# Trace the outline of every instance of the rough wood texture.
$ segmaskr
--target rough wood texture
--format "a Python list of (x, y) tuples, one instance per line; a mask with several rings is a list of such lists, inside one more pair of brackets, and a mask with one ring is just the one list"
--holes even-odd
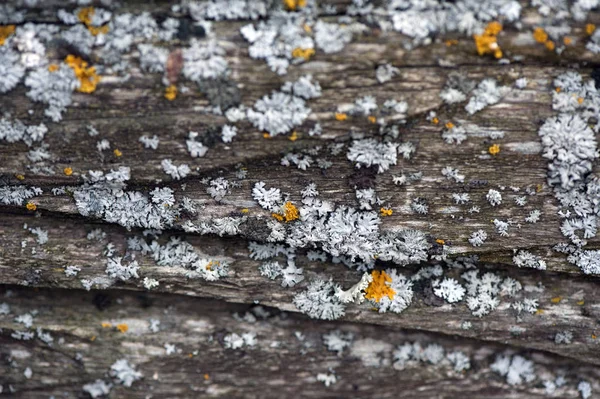
[[(0, 281), (12, 314), (0, 316), (0, 385), (23, 398), (84, 397), (82, 385), (106, 376), (112, 362), (127, 356), (145, 376), (130, 388), (114, 386), (110, 397), (257, 397), (445, 397), (528, 398), (544, 396), (541, 376), (565, 372), (570, 384), (556, 392), (555, 397), (576, 398), (576, 382), (585, 378), (600, 390), (599, 296), (597, 278), (586, 276), (550, 248), (562, 241), (555, 198), (546, 183), (547, 161), (542, 158), (539, 146), (529, 153), (520, 152), (521, 143), (539, 143), (537, 131), (541, 121), (551, 115), (552, 78), (571, 66), (587, 76), (599, 60), (584, 49), (582, 26), (574, 34), (579, 40), (559, 57), (533, 41), (528, 33), (506, 30), (499, 40), (506, 55), (521, 55), (520, 61), (505, 66), (475, 53), (472, 41), (463, 37), (450, 49), (441, 38), (431, 45), (405, 52), (398, 44), (401, 34), (375, 31), (356, 37), (340, 54), (317, 54), (310, 62), (291, 68), (284, 78), (271, 73), (264, 62), (250, 59), (239, 29), (245, 22), (221, 22), (213, 24), (246, 107), (287, 81), (309, 73), (321, 83), (323, 96), (308, 103), (313, 112), (293, 143), (285, 135), (267, 139), (248, 123), (239, 123), (240, 133), (230, 145), (215, 141), (204, 158), (192, 159), (185, 149), (185, 138), (191, 129), (205, 137), (211, 127), (224, 125), (225, 118), (201, 112), (209, 103), (193, 84), (173, 102), (165, 101), (160, 77), (131, 68), (129, 80), (107, 76), (93, 95), (76, 94), (61, 124), (48, 123), (47, 143), (54, 158), (48, 163), (58, 174), (49, 177), (28, 172), (27, 146), (0, 142), (0, 172), (7, 183), (40, 186), (44, 191), (33, 214), (22, 207), (0, 206)], [(390, 173), (373, 176), (378, 196), (389, 203), (395, 214), (384, 219), (382, 228), (409, 227), (426, 230), (432, 237), (445, 240), (453, 254), (480, 255), (481, 268), (518, 279), (524, 285), (546, 287), (538, 296), (542, 313), (517, 317), (507, 303), (483, 319), (472, 316), (464, 304), (450, 305), (418, 290), (411, 307), (401, 314), (378, 314), (366, 305), (349, 307), (346, 316), (338, 322), (318, 322), (299, 315), (290, 300), (302, 287), (287, 289), (259, 275), (256, 262), (248, 258), (248, 240), (265, 240), (260, 228), (269, 214), (252, 201), (250, 191), (256, 181), (264, 181), (298, 201), (305, 182), (314, 181), (324, 199), (355, 206), (353, 179), (356, 171), (343, 152), (338, 157), (322, 152), (334, 165), (324, 172), (315, 167), (305, 171), (279, 165), (284, 152), (349, 141), (352, 133), (377, 135), (377, 126), (357, 118), (344, 122), (334, 119), (336, 108), (366, 94), (375, 94), (379, 103), (392, 98), (409, 102), (408, 122), (401, 132), (401, 140), (417, 144), (416, 156), (391, 168), (391, 174), (422, 171), (425, 178), (406, 187), (394, 186)], [(183, 237), (202, 253), (233, 261), (229, 278), (214, 282), (186, 280), (182, 271), (158, 266), (148, 257), (139, 257), (141, 274), (161, 281), (155, 292), (145, 293), (141, 280), (115, 284), (105, 291), (84, 292), (78, 278), (105, 277), (104, 245), (111, 242), (123, 253), (127, 238), (142, 233), (80, 216), (71, 197), (51, 195), (51, 188), (83, 184), (81, 175), (92, 169), (107, 169), (129, 165), (132, 177), (129, 187), (145, 191), (159, 183), (204, 204), (199, 220), (227, 216), (248, 207), (247, 220), (237, 237), (202, 236), (184, 233), (179, 225), (163, 234)], [(374, 339), (392, 348), (406, 341), (437, 342), (449, 350), (461, 350), (471, 357), (472, 369), (463, 373), (424, 364), (399, 371), (390, 366), (389, 352), (378, 367), (368, 367), (347, 349), (339, 356), (324, 349), (321, 335), (335, 329), (354, 333), (354, 340)], [(501, 102), (467, 118), (463, 105), (447, 107), (438, 96), (449, 75), (457, 72), (475, 81), (488, 76), (510, 85), (520, 76), (531, 82), (525, 90), (512, 90)], [(445, 144), (441, 137), (442, 124), (435, 126), (424, 118), (433, 109), (442, 121), (464, 122), (505, 132), (500, 155), (486, 156), (491, 140), (473, 136), (459, 146)], [(496, 354), (504, 351), (525, 353), (535, 361), (539, 378), (535, 385), (513, 388), (488, 369)], [(29, 123), (40, 123), (43, 106), (29, 102), (22, 86), (0, 98), (0, 110)], [(526, 207), (492, 208), (484, 198), (488, 189), (499, 185), (537, 188)], [(200, 181), (204, 177), (232, 177), (238, 164), (248, 169), (248, 177), (220, 203), (213, 201)], [(306, 277), (330, 276), (347, 288), (361, 275), (338, 264), (309, 262), (305, 257), (297, 257)], [(496, 236), (477, 249), (466, 242), (471, 232), (483, 227), (492, 232), (491, 219), (509, 219), (522, 224), (506, 238)], [(10, 336), (24, 327), (14, 322), (14, 316), (38, 309), (33, 325), (51, 333), (56, 341), (50, 346), (39, 340), (19, 341)], [(518, 270), (512, 263), (513, 249), (527, 249), (546, 258), (548, 271)], [(230, 332), (256, 332), (258, 346), (241, 350), (224, 349), (223, 336)], [(172, 182), (159, 166), (163, 158), (190, 165), (195, 172), (182, 181)], [(88, 137), (85, 126), (91, 124), (123, 154), (122, 158), (95, 150), (96, 137)], [(55, 2), (46, 2), (41, 10), (27, 12), (28, 21), (57, 23)], [(381, 86), (375, 78), (375, 68), (386, 61), (401, 69), (400, 74)], [(451, 193), (468, 191), (481, 212), (469, 214), (466, 207), (454, 208)], [(252, 323), (233, 316), (248, 311), (257, 303), (267, 307), (269, 316)], [(463, 185), (449, 182), (439, 174), (444, 166), (457, 167), (467, 176)], [(419, 216), (410, 210), (410, 200), (416, 196), (428, 199), (430, 214)], [(138, 140), (142, 134), (157, 134), (162, 141), (156, 151), (145, 149)], [(124, 8), (161, 14), (169, 11), (165, 4), (136, 4)], [(49, 242), (39, 246), (23, 224), (48, 230)], [(339, 382), (327, 388), (314, 377), (334, 368)], [(557, 345), (553, 340), (556, 332), (573, 331), (573, 344)], [(531, 209), (542, 209), (543, 217), (536, 225), (522, 222)], [(102, 242), (86, 240), (87, 233), (100, 226), (108, 235)], [(76, 279), (65, 276), (66, 265), (78, 265), (83, 269)], [(313, 138), (306, 133), (318, 119), (325, 134)], [(526, 9), (526, 26), (535, 26), (541, 17)], [(160, 332), (149, 333), (149, 319), (161, 319)], [(166, 356), (164, 344), (173, 344), (181, 351)], [(127, 323), (130, 331), (120, 334), (113, 325)], [(24, 378), (23, 369), (33, 364), (33, 377)], [(510, 333), (511, 325), (526, 328), (521, 334)], [(67, 177), (59, 172), (69, 165), (75, 172)], [(505, 191), (505, 201), (512, 202), (517, 193)], [(473, 329), (460, 328), (463, 321), (472, 321)], [(408, 266), (407, 273), (417, 272), (419, 266)], [(590, 249), (599, 245), (597, 238), (590, 240)], [(588, 20), (600, 20), (593, 12)], [(14, 177), (24, 173), (23, 183)]]

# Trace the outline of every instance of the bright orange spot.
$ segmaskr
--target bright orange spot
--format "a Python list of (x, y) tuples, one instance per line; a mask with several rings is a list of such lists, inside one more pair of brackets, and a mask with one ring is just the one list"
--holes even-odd
[(539, 43), (545, 43), (548, 39), (548, 35), (543, 28), (539, 27), (538, 27), (534, 29), (533, 34), (534, 39)]
[(586, 24), (585, 29), (586, 34), (588, 35), (592, 35), (594, 32), (596, 28), (596, 26), (595, 25), (590, 23), (591, 24)]
[(439, 119), (436, 117), (434, 117), (431, 121), (432, 123), (436, 125), (439, 124)]
[(492, 155), (497, 155), (500, 151), (500, 145), (496, 144), (494, 144), (488, 148), (488, 152)]
[(26, 205), (26, 209), (31, 211), (35, 211), (37, 208), (36, 204), (32, 203), (33, 202), (28, 202)]
[(171, 86), (166, 87), (164, 96), (168, 101), (172, 101), (177, 97), (177, 93), (178, 91), (176, 86), (174, 85), (169, 85)]
[(188, 355), (189, 358), (192, 358), (193, 356), (192, 352), (191, 354), (190, 352)]
[(596, 334), (592, 333), (591, 335), (592, 339), (596, 339), (597, 338)]
[(99, 27), (97, 27), (90, 25), (87, 26), (87, 27), (89, 31), (93, 36), (97, 36), (99, 34), (107, 34), (109, 30), (109, 25), (107, 24)]
[(557, 304), (561, 302), (562, 298), (559, 296), (557, 297), (555, 297), (551, 299), (551, 302), (555, 304)]
[(243, 208), (242, 210), (241, 208), (241, 213), (248, 213), (249, 211), (249, 209), (247, 208)]
[(291, 11), (295, 11), (299, 8), (305, 7), (306, 3), (306, 0), (283, 0), (283, 3), (286, 8)]
[(477, 51), (479, 55), (493, 54), (495, 58), (502, 58), (502, 52), (497, 42), (497, 36), (502, 30), (502, 25), (498, 22), (490, 22), (482, 35), (473, 35), (475, 42)]
[(335, 113), (335, 119), (339, 121), (345, 121), (347, 118), (347, 114), (343, 113)]
[(577, 100), (579, 104), (582, 104), (584, 102), (584, 98), (581, 97), (580, 96)]
[(548, 50), (553, 51), (555, 48), (555, 43), (553, 41), (549, 40), (545, 42), (545, 45)]
[(96, 72), (95, 67), (88, 67), (88, 63), (81, 58), (73, 55), (68, 55), (65, 59), (65, 63), (74, 70), (75, 74), (78, 79), (80, 83), (80, 87), (78, 89), (79, 92), (87, 93), (91, 93), (95, 91), (98, 83), (100, 82), (101, 78)]
[(48, 67), (48, 71), (52, 72), (56, 72), (59, 68), (59, 65), (57, 64), (50, 64)]
[(209, 380), (210, 378), (209, 374), (207, 373), (205, 374), (203, 375), (205, 376), (203, 376), (205, 380)]
[(15, 25), (7, 25), (5, 26), (0, 26), (0, 46), (4, 45), (6, 39), (15, 32)]
[(21, 181), (25, 179), (25, 176), (21, 174), (18, 174), (14, 176), (16, 177), (16, 178)]
[(561, 88), (560, 87), (556, 87), (555, 90), (558, 94), (559, 93), (561, 92)]
[(272, 217), (276, 219), (281, 222), (283, 221), (284, 217), (285, 216), (276, 213), (272, 213)]
[(299, 48), (295, 48), (292, 52), (292, 57), (297, 58), (302, 58), (306, 61), (307, 61), (315, 54), (315, 50), (311, 48), (304, 49), (297, 47)]
[(108, 328), (112, 326), (112, 324), (108, 322), (102, 322), (101, 324), (102, 328)]
[(292, 203), (288, 201), (283, 206), (283, 214), (282, 219), (276, 218), (281, 221), (282, 221), (284, 218), (286, 222), (294, 221), (292, 220), (297, 220), (299, 217), (299, 212), (296, 206), (292, 204)]
[(293, 131), (289, 138), (290, 142), (291, 140), (292, 142), (297, 140), (298, 139), (298, 135), (296, 131)]
[(568, 45), (572, 44), (572, 38), (568, 37), (564, 37), (563, 40), (564, 45)]
[(447, 129), (451, 129), (455, 127), (455, 125), (451, 122), (447, 122), (445, 125), (445, 126)]
[(381, 217), (382, 216), (391, 216), (393, 214), (393, 210), (391, 209), (383, 208), (383, 206), (380, 210)]
[(312, 34), (312, 29), (309, 25), (305, 23), (303, 26), (303, 28), (305, 32), (310, 34), (311, 32)]
[(372, 278), (373, 278), (366, 290), (365, 298), (379, 302), (385, 295), (391, 300), (393, 299), (396, 293), (389, 285), (392, 281), (391, 277), (384, 271), (373, 270), (371, 274)]
[(128, 331), (128, 325), (126, 324), (119, 324), (115, 327), (122, 333), (124, 333)]
[(94, 13), (95, 12), (94, 7), (85, 7), (80, 10), (78, 14), (78, 19), (83, 23), (87, 25), (91, 24)]
[(436, 242), (437, 243), (441, 245), (445, 245), (445, 240), (441, 239), (437, 239), (435, 240)]
[(96, 336), (92, 336), (90, 339), (90, 341), (94, 342), (96, 340)]
[(63, 170), (64, 174), (67, 176), (71, 176), (73, 172), (73, 169), (70, 167), (65, 167)]
[(123, 152), (118, 149), (115, 149), (113, 152), (116, 157), (120, 157), (124, 154), (121, 153)]
[(458, 44), (458, 40), (454, 39), (450, 39), (445, 41), (445, 45), (449, 47), (453, 45), (457, 45)]
[(263, 132), (263, 138), (267, 139), (271, 138), (270, 134), (265, 132), (264, 134)]
[(368, 119), (371, 123), (375, 123), (377, 122), (377, 118), (374, 116), (369, 116)]

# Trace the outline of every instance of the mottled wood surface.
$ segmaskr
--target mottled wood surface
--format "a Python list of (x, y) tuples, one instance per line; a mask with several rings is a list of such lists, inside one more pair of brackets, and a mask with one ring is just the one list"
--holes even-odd
[[(514, 389), (488, 369), (496, 354), (506, 350), (525, 354), (534, 360), (540, 376), (564, 370), (572, 381), (554, 397), (577, 398), (573, 383), (584, 377), (600, 390), (599, 300), (598, 278), (583, 275), (550, 247), (564, 240), (560, 232), (556, 201), (545, 181), (547, 163), (538, 152), (520, 153), (521, 143), (539, 143), (537, 128), (551, 114), (552, 78), (571, 67), (588, 77), (599, 59), (584, 50), (583, 24), (573, 35), (577, 42), (559, 57), (534, 42), (526, 28), (520, 33), (507, 27), (498, 40), (507, 56), (521, 56), (517, 62), (502, 66), (494, 59), (476, 56), (472, 39), (460, 38), (457, 46), (447, 47), (442, 37), (431, 45), (405, 52), (399, 44), (403, 36), (392, 32), (374, 32), (356, 37), (340, 54), (317, 53), (310, 62), (291, 68), (284, 78), (271, 73), (264, 62), (250, 59), (239, 29), (245, 22), (221, 22), (213, 24), (246, 107), (289, 80), (309, 73), (322, 84), (323, 96), (308, 102), (314, 114), (297, 131), (300, 139), (292, 143), (285, 135), (267, 139), (247, 122), (237, 124), (240, 132), (230, 145), (216, 141), (204, 158), (192, 159), (184, 147), (190, 129), (205, 137), (211, 127), (224, 125), (226, 118), (202, 113), (208, 102), (193, 84), (173, 102), (165, 101), (159, 75), (142, 74), (133, 61), (128, 80), (107, 76), (93, 95), (77, 94), (60, 124), (46, 123), (55, 176), (33, 175), (26, 170), (28, 148), (23, 144), (0, 143), (0, 173), (6, 183), (34, 185), (44, 189), (44, 195), (35, 199), (37, 212), (28, 212), (22, 207), (0, 206), (0, 301), (11, 305), (12, 315), (0, 316), (0, 384), (14, 386), (16, 398), (86, 397), (80, 386), (104, 377), (113, 361), (126, 356), (145, 374), (132, 388), (114, 387), (110, 397), (261, 397), (437, 397), (530, 398), (544, 395), (541, 384)], [(378, 196), (389, 202), (395, 214), (383, 219), (382, 229), (413, 226), (447, 242), (454, 254), (479, 254), (483, 268), (518, 279), (523, 285), (546, 287), (539, 297), (541, 312), (517, 321), (514, 311), (503, 306), (481, 320), (471, 315), (464, 303), (451, 306), (417, 291), (413, 305), (400, 315), (376, 313), (368, 305), (348, 307), (346, 316), (336, 322), (317, 322), (298, 314), (290, 299), (305, 286), (288, 289), (259, 275), (256, 262), (248, 258), (247, 241), (264, 239), (259, 230), (268, 214), (251, 200), (250, 189), (257, 180), (279, 188), (297, 202), (305, 182), (314, 181), (324, 199), (356, 205), (352, 178), (355, 170), (343, 153), (336, 157), (322, 153), (334, 166), (323, 172), (315, 167), (305, 171), (279, 165), (284, 152), (350, 140), (350, 132), (373, 136), (378, 129), (365, 118), (334, 119), (337, 107), (367, 93), (376, 96), (379, 103), (391, 98), (409, 103), (408, 123), (401, 130), (401, 139), (418, 145), (415, 156), (374, 177)], [(178, 226), (164, 234), (183, 237), (205, 254), (232, 260), (231, 276), (217, 282), (186, 280), (180, 271), (157, 266), (151, 258), (139, 257), (140, 274), (162, 282), (155, 292), (146, 293), (140, 280), (116, 284), (106, 291), (84, 292), (78, 279), (105, 276), (104, 244), (111, 242), (123, 253), (127, 237), (142, 233), (80, 216), (71, 197), (51, 195), (52, 187), (81, 185), (81, 175), (92, 169), (131, 167), (131, 188), (146, 191), (158, 184), (204, 203), (199, 218), (224, 217), (248, 207), (247, 221), (238, 237), (201, 236), (183, 233)], [(406, 341), (437, 342), (450, 349), (461, 349), (472, 358), (473, 369), (462, 374), (423, 365), (398, 372), (389, 365), (370, 369), (346, 350), (340, 357), (324, 348), (320, 335), (335, 329), (354, 333), (355, 340), (368, 338), (388, 343), (391, 348)], [(469, 118), (462, 105), (447, 107), (438, 96), (451, 72), (476, 80), (490, 76), (509, 86), (520, 76), (530, 80), (526, 90), (512, 89), (502, 101)], [(447, 145), (441, 138), (443, 122), (467, 122), (505, 132), (500, 155), (486, 156), (491, 140), (472, 136), (460, 145)], [(22, 86), (0, 98), (0, 109), (30, 124), (41, 121), (43, 105), (30, 103)], [(12, 331), (21, 329), (13, 315), (39, 309), (34, 323), (65, 343), (49, 346), (38, 340), (20, 341), (11, 338)], [(248, 169), (248, 178), (219, 204), (210, 198), (200, 180), (204, 177), (232, 177), (238, 164)], [(313, 263), (301, 256), (297, 261), (307, 277), (330, 276), (347, 288), (356, 282), (360, 275), (338, 264)], [(504, 191), (506, 207), (493, 208), (484, 200), (488, 189), (499, 185), (538, 189), (525, 207), (515, 207), (511, 190)], [(521, 270), (512, 265), (513, 249), (528, 249), (548, 260), (548, 272)], [(258, 346), (236, 351), (223, 348), (222, 339), (227, 332), (257, 332)], [(162, 170), (159, 162), (165, 158), (190, 165), (194, 173), (175, 183)], [(257, 303), (266, 306), (270, 316), (251, 324), (232, 317), (235, 312), (242, 314)], [(466, 204), (453, 211), (452, 193), (468, 191), (482, 213), (468, 214)], [(387, 61), (400, 69), (400, 74), (381, 86), (375, 79), (375, 68)], [(423, 171), (424, 179), (405, 187), (394, 186), (390, 174)], [(510, 237), (498, 237), (490, 221), (496, 217), (521, 223), (521, 228), (512, 227)], [(471, 232), (484, 227), (492, 237), (483, 247), (474, 248), (467, 241)], [(450, 182), (439, 173), (444, 166), (456, 167), (466, 177), (464, 185)], [(430, 214), (416, 216), (408, 206), (415, 196), (427, 198)], [(333, 367), (340, 381), (327, 389), (314, 376)], [(157, 151), (145, 149), (137, 140), (142, 134), (158, 135), (161, 141)], [(48, 230), (49, 242), (39, 246), (23, 224)], [(95, 142), (106, 137), (124, 156), (96, 152)], [(570, 329), (575, 337), (570, 345), (554, 344), (555, 333)], [(27, 20), (58, 23), (52, 13), (28, 12)], [(108, 235), (103, 242), (86, 240), (86, 233), (100, 226)], [(533, 208), (543, 210), (540, 222), (528, 225), (523, 220)], [(63, 267), (76, 264), (83, 269), (76, 279), (65, 276)], [(135, 10), (163, 13), (166, 5), (136, 5)], [(150, 334), (147, 326), (149, 318), (161, 319), (161, 332)], [(524, 27), (535, 26), (540, 17), (525, 9)], [(104, 322), (129, 324), (127, 334), (100, 325)], [(310, 138), (307, 132), (318, 120), (323, 126), (324, 135)], [(164, 343), (175, 344), (181, 353), (165, 356)], [(442, 122), (436, 126), (424, 119), (434, 109)], [(85, 131), (91, 123), (101, 134), (91, 138)], [(25, 379), (22, 369), (33, 364), (33, 378)], [(99, 295), (110, 299), (108, 306), (96, 306)], [(526, 328), (520, 335), (510, 334), (510, 326)], [(69, 178), (60, 172), (69, 165), (75, 171)], [(472, 321), (473, 329), (461, 329), (462, 321)], [(57, 2), (47, 2), (43, 7), (55, 11)], [(598, 248), (597, 237), (587, 247)], [(25, 174), (25, 181), (16, 180), (16, 174)], [(487, 180), (487, 185), (473, 184), (477, 180)], [(600, 20), (593, 12), (589, 21)], [(419, 269), (409, 266), (407, 274)]]

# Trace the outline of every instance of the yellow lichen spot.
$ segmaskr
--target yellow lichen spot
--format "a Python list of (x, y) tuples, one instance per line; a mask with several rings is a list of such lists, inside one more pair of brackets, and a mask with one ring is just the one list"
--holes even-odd
[(92, 336), (90, 339), (90, 341), (94, 342), (96, 340), (96, 336)]
[(585, 304), (585, 301), (583, 300), (580, 301), (579, 302), (578, 300), (577, 305), (581, 306)]
[(286, 8), (291, 11), (295, 11), (299, 8), (305, 7), (306, 3), (306, 0), (283, 0), (283, 3)]
[(289, 138), (290, 142), (291, 140), (292, 142), (297, 140), (298, 139), (298, 135), (296, 131), (293, 131)]
[(384, 271), (373, 270), (371, 274), (372, 280), (369, 284), (365, 291), (366, 291), (365, 298), (371, 300), (378, 302), (386, 295), (391, 301), (393, 299), (396, 293), (389, 285), (392, 281), (391, 277)]
[(124, 333), (128, 331), (128, 325), (126, 324), (119, 324), (115, 327), (122, 333)]
[(558, 94), (559, 93), (561, 92), (561, 88), (560, 87), (556, 87), (555, 90)]
[(542, 309), (538, 309), (536, 312), (537, 315), (541, 315), (544, 314), (544, 310)]
[(115, 149), (113, 152), (116, 157), (121, 157), (122, 155), (122, 151), (118, 150), (120, 149)]
[(210, 377), (208, 373), (204, 374), (203, 378), (206, 380), (209, 380), (210, 378)]
[(391, 209), (385, 208), (383, 206), (380, 210), (381, 217), (382, 216), (391, 216), (393, 214), (393, 210)]
[(52, 72), (56, 72), (59, 68), (59, 65), (57, 64), (50, 64), (48, 67), (48, 71)]
[(285, 221), (288, 222), (299, 219), (299, 212), (296, 206), (291, 203), (289, 201), (284, 204), (283, 208)]
[(497, 42), (497, 36), (502, 30), (502, 25), (498, 22), (492, 22), (487, 25), (483, 34), (479, 35), (473, 35), (475, 42), (477, 51), (479, 55), (493, 54), (495, 58), (502, 58), (502, 52)]
[(539, 27), (538, 27), (534, 29), (533, 34), (533, 38), (539, 43), (545, 43), (548, 39), (548, 35), (543, 28)]
[(581, 97), (580, 96), (577, 100), (579, 104), (582, 104), (584, 102), (584, 98)]
[(315, 54), (315, 50), (311, 48), (304, 49), (302, 48), (295, 48), (292, 52), (292, 57), (297, 58), (302, 58), (306, 61), (307, 61)]
[(25, 179), (25, 176), (22, 174), (18, 174), (14, 176), (19, 180), (22, 181)]
[(67, 176), (71, 176), (73, 172), (73, 169), (70, 167), (65, 167), (63, 170), (64, 174)]
[(553, 41), (549, 40), (545, 42), (545, 45), (548, 50), (553, 51), (555, 48), (555, 43)]
[(439, 124), (439, 118), (435, 117), (431, 120), (432, 123), (436, 125)]
[(271, 137), (271, 135), (269, 133), (265, 132), (264, 134), (263, 132), (263, 138), (268, 139), (272, 138)]
[(448, 47), (455, 45), (459, 44), (458, 43), (458, 40), (454, 39), (450, 39), (445, 41), (445, 45)]
[(436, 239), (435, 242), (441, 245), (445, 245), (445, 240), (441, 239)]
[(65, 59), (65, 63), (74, 70), (75, 74), (78, 79), (80, 83), (80, 87), (78, 89), (79, 92), (87, 93), (91, 93), (95, 91), (97, 85), (100, 81), (101, 77), (96, 74), (95, 66), (88, 67), (88, 63), (81, 58), (73, 55), (68, 55)]
[(455, 125), (451, 122), (447, 122), (445, 125), (445, 126), (447, 129), (451, 129), (455, 127)]
[(558, 296), (558, 297), (551, 298), (551, 302), (555, 304), (557, 304), (561, 302), (562, 298), (563, 297)]
[(572, 38), (568, 37), (564, 37), (563, 40), (563, 44), (569, 46), (567, 45), (571, 45), (573, 41)]
[(90, 25), (87, 26), (87, 27), (89, 31), (93, 36), (97, 36), (99, 34), (107, 34), (109, 30), (109, 25), (108, 24), (98, 27)]
[(312, 30), (311, 26), (305, 23), (303, 26), (303, 28), (305, 32), (310, 34), (311, 32), (312, 34)]
[(87, 25), (90, 25), (92, 21), (92, 17), (93, 17), (95, 11), (94, 7), (85, 7), (80, 10), (78, 14), (78, 19), (83, 23)]
[(247, 208), (243, 208), (242, 210), (241, 208), (241, 213), (247, 214), (249, 211), (249, 209)]
[(164, 96), (168, 101), (172, 101), (177, 97), (177, 93), (178, 91), (176, 86), (174, 85), (169, 85), (171, 86), (166, 87)]
[(592, 333), (591, 336), (591, 338), (595, 340), (597, 338), (596, 334)]
[(283, 221), (284, 217), (284, 216), (277, 213), (272, 213), (272, 217), (281, 222)]
[(543, 188), (543, 184), (540, 183), (536, 185), (536, 192), (541, 192)]
[(338, 121), (345, 121), (347, 118), (347, 114), (345, 113), (335, 113), (335, 119)]
[(369, 116), (368, 119), (370, 122), (370, 123), (374, 123), (373, 124), (377, 122), (377, 118), (374, 116)]
[(102, 328), (108, 328), (112, 327), (112, 324), (108, 322), (102, 322), (101, 324)]
[(489, 154), (493, 155), (497, 155), (500, 151), (500, 145), (496, 144), (494, 144), (488, 148), (488, 150)]
[(28, 202), (26, 205), (26, 209), (30, 211), (35, 211), (37, 208), (36, 204), (32, 203), (33, 202)]
[(596, 26), (595, 25), (590, 23), (591, 24), (586, 24), (585, 29), (586, 34), (588, 35), (592, 35), (594, 32), (596, 28)]
[(4, 45), (6, 39), (15, 32), (15, 25), (6, 25), (4, 26), (0, 26), (0, 46)]

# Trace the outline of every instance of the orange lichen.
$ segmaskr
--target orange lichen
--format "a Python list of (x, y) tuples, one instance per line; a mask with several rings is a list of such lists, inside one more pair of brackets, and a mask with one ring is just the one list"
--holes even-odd
[(595, 340), (597, 338), (596, 334), (592, 333), (591, 336), (591, 338)]
[(441, 245), (445, 245), (445, 240), (441, 239), (436, 239), (435, 242)]
[(371, 123), (375, 123), (377, 122), (377, 118), (374, 116), (369, 116), (368, 119)]
[(393, 299), (396, 293), (388, 284), (392, 282), (392, 278), (384, 271), (373, 270), (371, 274), (372, 280), (369, 284), (365, 291), (366, 291), (365, 298), (376, 302), (380, 302), (383, 297), (386, 296), (391, 300)]
[(455, 127), (455, 125), (451, 122), (447, 122), (445, 125), (445, 126), (447, 129), (451, 129)]
[(573, 41), (572, 38), (568, 37), (564, 37), (563, 40), (564, 45), (568, 45), (572, 44)]
[(57, 64), (50, 64), (48, 67), (48, 71), (52, 72), (56, 72), (59, 68), (59, 65)]
[(288, 222), (295, 220), (299, 218), (299, 212), (296, 206), (291, 203), (289, 201), (284, 204), (283, 208), (285, 221)]
[(128, 325), (126, 324), (119, 324), (115, 327), (122, 333), (124, 333), (128, 331)]
[(295, 11), (299, 8), (302, 8), (306, 6), (306, 0), (283, 0), (283, 3), (286, 8), (291, 11)]
[(382, 216), (391, 216), (393, 214), (393, 210), (391, 209), (382, 207), (380, 210), (381, 217)]
[(210, 377), (208, 373), (204, 374), (203, 378), (206, 380), (209, 380), (210, 378)]
[(73, 169), (70, 167), (65, 167), (63, 170), (64, 174), (67, 176), (71, 176), (73, 172)]
[(533, 38), (539, 43), (545, 43), (548, 39), (548, 35), (543, 28), (539, 27), (538, 27), (534, 29), (533, 34)]
[(497, 155), (500, 151), (500, 145), (496, 144), (494, 144), (488, 148), (488, 152), (492, 155)]
[(115, 149), (113, 152), (116, 157), (121, 157), (122, 155), (122, 151), (118, 150), (120, 149)]
[(68, 55), (65, 59), (65, 63), (74, 70), (75, 74), (78, 79), (80, 83), (80, 87), (78, 89), (79, 92), (87, 93), (91, 93), (95, 91), (97, 85), (100, 81), (101, 77), (96, 74), (95, 66), (88, 67), (88, 63), (81, 58), (77, 56), (72, 55)]
[(555, 90), (558, 94), (559, 93), (561, 92), (561, 88), (560, 87), (556, 87)]
[(276, 219), (281, 222), (283, 221), (284, 217), (284, 216), (277, 213), (272, 213), (272, 217)]
[(544, 43), (546, 48), (551, 51), (553, 51), (555, 48), (555, 43), (553, 41), (549, 40)]
[(90, 341), (94, 342), (96, 340), (96, 336), (92, 336), (90, 339)]
[(347, 118), (347, 114), (343, 113), (335, 113), (335, 119), (338, 121), (345, 121)]
[(482, 35), (473, 35), (475, 42), (477, 51), (479, 55), (493, 54), (495, 58), (501, 58), (503, 54), (497, 42), (497, 36), (502, 30), (502, 25), (498, 22), (490, 22), (486, 27)]
[(88, 25), (87, 27), (89, 31), (93, 36), (97, 36), (99, 34), (107, 34), (109, 30), (109, 26), (108, 25), (104, 25), (99, 27)]
[(263, 138), (268, 139), (272, 138), (270, 134), (265, 132), (264, 134), (263, 132)]
[(241, 213), (244, 213), (245, 214), (249, 212), (249, 209), (247, 208), (243, 208), (242, 210), (241, 208)]
[(306, 61), (307, 61), (315, 54), (315, 50), (311, 48), (304, 49), (302, 48), (295, 48), (292, 52), (292, 57), (297, 58), (302, 58)]
[(584, 98), (581, 97), (580, 96), (577, 100), (579, 104), (582, 104), (584, 102)]
[(177, 96), (177, 91), (178, 93), (177, 86), (173, 85), (169, 85), (171, 86), (166, 87), (164, 97), (169, 101), (173, 101)]
[(296, 141), (298, 139), (298, 135), (296, 131), (293, 131), (289, 138), (290, 141)]
[(448, 47), (455, 45), (459, 44), (458, 43), (458, 40), (454, 39), (450, 39), (445, 41), (445, 45)]
[(36, 204), (32, 203), (33, 202), (28, 202), (26, 205), (26, 209), (31, 211), (35, 211), (37, 208)]
[(104, 34), (108, 33), (109, 28), (108, 24), (98, 27), (92, 25), (92, 19), (95, 12), (94, 7), (85, 7), (80, 10), (78, 14), (78, 19), (84, 24), (85, 24), (90, 33), (95, 36), (101, 33)]
[(16, 178), (21, 181), (25, 179), (25, 176), (21, 174), (18, 174), (14, 176), (16, 177)]
[(558, 296), (559, 297), (555, 297), (551, 299), (551, 302), (555, 304), (560, 303), (562, 299), (562, 297)]
[(439, 118), (435, 117), (431, 120), (432, 123), (436, 125), (439, 124)]
[(102, 322), (101, 324), (102, 328), (107, 328), (112, 327), (112, 324), (108, 322)]
[(310, 34), (311, 32), (312, 34), (312, 30), (311, 26), (305, 23), (303, 26), (303, 28), (305, 32)]
[(4, 44), (6, 39), (15, 32), (15, 25), (6, 25), (4, 26), (0, 26), (0, 46)]
[(596, 28), (596, 26), (595, 25), (590, 23), (591, 24), (586, 24), (585, 29), (585, 31), (587, 35), (591, 35), (595, 32)]

